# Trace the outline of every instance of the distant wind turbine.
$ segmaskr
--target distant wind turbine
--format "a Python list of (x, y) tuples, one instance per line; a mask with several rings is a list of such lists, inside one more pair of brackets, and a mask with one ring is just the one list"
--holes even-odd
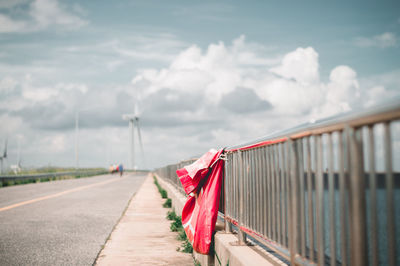
[(78, 169), (79, 167), (79, 110), (76, 110), (75, 121), (75, 157), (76, 163), (75, 168)]
[(0, 156), (1, 166), (1, 170), (0, 168), (1, 174), (3, 174), (3, 163), (4, 161), (7, 157), (7, 143), (8, 141), (6, 137), (4, 148), (3, 154)]
[(135, 105), (135, 110), (134, 114), (125, 114), (121, 117), (125, 120), (129, 121), (130, 142), (130, 158), (131, 168), (135, 170), (136, 169), (135, 160), (135, 156), (134, 149), (135, 151), (134, 138), (134, 133), (135, 127), (137, 128), (139, 144), (141, 150), (144, 167), (145, 169), (145, 160), (143, 144), (141, 135), (140, 126), (140, 122), (139, 124), (140, 119), (139, 117), (137, 105)]

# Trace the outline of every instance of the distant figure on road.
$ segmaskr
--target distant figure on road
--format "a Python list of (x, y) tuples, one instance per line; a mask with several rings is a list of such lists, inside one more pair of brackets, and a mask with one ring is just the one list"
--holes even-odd
[(112, 174), (119, 172), (119, 165), (113, 164), (115, 165), (111, 165), (109, 168), (109, 172)]
[(119, 172), (120, 172), (120, 176), (124, 175), (123, 174), (123, 166), (121, 163), (118, 168)]

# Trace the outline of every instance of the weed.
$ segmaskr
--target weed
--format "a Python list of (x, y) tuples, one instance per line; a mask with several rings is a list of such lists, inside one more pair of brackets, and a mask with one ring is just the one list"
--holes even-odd
[[(175, 212), (173, 211), (168, 211), (166, 218), (172, 221), (170, 226), (170, 230), (173, 232), (178, 232), (177, 240), (183, 241), (181, 247), (177, 247), (176, 251), (181, 251), (185, 253), (191, 253), (193, 252), (193, 248), (191, 244), (187, 238), (186, 234), (182, 226), (182, 220), (181, 216), (177, 216)], [(163, 205), (164, 208), (171, 208), (172, 204), (172, 199), (168, 198), (167, 191), (164, 190), (159, 184), (157, 178), (153, 175), (154, 183), (157, 187), (160, 194), (161, 194), (162, 198), (166, 198), (166, 200), (164, 204)]]
[(164, 198), (164, 199), (168, 198), (168, 195), (166, 190), (162, 189), (161, 189), (160, 193), (162, 198)]
[(171, 208), (172, 204), (172, 202), (170, 198), (168, 198), (163, 205), (164, 208)]
[(177, 239), (181, 241), (185, 241), (187, 238), (185, 231), (182, 229), (184, 228), (178, 230), (178, 235)]
[(177, 217), (176, 213), (173, 211), (168, 211), (166, 219), (167, 218), (169, 220), (175, 220)]
[(185, 253), (191, 253), (193, 252), (193, 248), (191, 244), (187, 238), (182, 244), (182, 249), (181, 251)]
[(175, 232), (179, 232), (177, 231), (182, 228), (183, 230), (182, 226), (181, 217), (179, 216), (177, 216), (177, 218), (173, 220), (170, 226), (171, 231)]
[(162, 198), (168, 198), (168, 196), (167, 191), (162, 188), (159, 184), (157, 178), (154, 176), (153, 175), (154, 183), (157, 187), (160, 194), (161, 194)]

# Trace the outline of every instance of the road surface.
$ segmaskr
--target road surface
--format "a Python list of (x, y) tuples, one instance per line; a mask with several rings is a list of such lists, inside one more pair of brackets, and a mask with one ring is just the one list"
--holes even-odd
[(0, 188), (0, 265), (92, 265), (110, 233), (120, 218), (132, 197), (144, 180), (146, 174), (139, 174), (135, 175), (126, 173), (122, 178), (117, 175), (106, 175), (94, 177), (24, 185)]

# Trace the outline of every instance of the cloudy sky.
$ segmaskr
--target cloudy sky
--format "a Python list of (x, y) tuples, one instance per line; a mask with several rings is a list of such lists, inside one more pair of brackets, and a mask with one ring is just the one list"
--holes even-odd
[[(209, 149), (233, 145), (305, 122), (350, 110), (368, 107), (400, 95), (400, 5), (398, 1), (127, 1), (0, 0), (0, 150), (8, 137), (9, 151), (8, 165), (17, 162), (18, 142), (21, 147), (21, 157), (23, 166), (75, 166), (75, 115), (78, 110), (80, 123), (79, 144), (80, 167), (106, 166), (110, 163), (122, 162), (128, 165), (128, 123), (122, 120), (122, 114), (134, 112), (135, 108), (140, 113), (147, 167), (157, 167), (201, 154)], [(138, 168), (145, 164), (138, 160)]]

